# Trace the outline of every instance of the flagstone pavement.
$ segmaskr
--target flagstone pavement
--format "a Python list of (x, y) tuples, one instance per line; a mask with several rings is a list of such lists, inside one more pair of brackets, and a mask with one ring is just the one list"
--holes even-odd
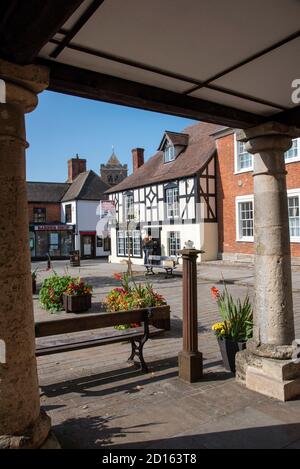
[[(210, 288), (214, 285), (220, 288), (224, 277), (234, 297), (242, 297), (248, 292), (252, 300), (253, 292), (253, 267), (249, 265), (226, 264), (219, 262), (198, 265), (198, 321), (199, 349), (204, 355), (204, 378), (195, 384), (185, 383), (178, 378), (177, 357), (182, 345), (181, 333), (182, 329), (182, 281), (179, 268), (176, 277), (167, 279), (161, 274), (149, 278), (155, 289), (164, 295), (171, 308), (171, 330), (160, 337), (147, 341), (145, 348), (145, 358), (151, 368), (149, 374), (143, 374), (126, 364), (129, 351), (129, 344), (115, 344), (37, 358), (42, 405), (51, 417), (55, 433), (63, 448), (169, 448), (176, 449), (229, 448), (300, 448), (300, 400), (284, 403), (268, 398), (247, 390), (235, 382), (233, 375), (224, 371), (215, 336), (211, 331), (211, 324), (219, 319), (217, 306), (210, 294)], [(113, 273), (126, 270), (124, 265), (109, 264), (100, 260), (81, 261), (81, 268), (70, 268), (67, 261), (53, 261), (53, 268), (58, 274), (67, 270), (73, 275), (78, 275), (94, 285), (93, 311), (97, 310), (99, 303), (117, 282), (113, 277)], [(300, 269), (296, 265), (293, 269), (294, 310), (296, 326), (296, 336), (300, 338)], [(37, 295), (34, 295), (35, 321), (58, 318), (57, 314), (49, 314), (40, 308)], [(32, 264), (33, 269), (38, 267), (38, 286), (51, 271), (46, 271), (46, 263)], [(137, 281), (144, 281), (144, 267), (133, 266)], [(60, 317), (64, 317), (66, 313), (59, 313)]]

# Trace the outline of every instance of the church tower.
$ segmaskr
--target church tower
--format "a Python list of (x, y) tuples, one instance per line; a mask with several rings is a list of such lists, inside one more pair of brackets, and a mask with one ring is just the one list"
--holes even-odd
[(128, 169), (127, 164), (122, 165), (115, 153), (113, 148), (112, 154), (106, 164), (100, 164), (100, 176), (103, 181), (111, 186), (117, 185), (118, 184), (127, 177)]

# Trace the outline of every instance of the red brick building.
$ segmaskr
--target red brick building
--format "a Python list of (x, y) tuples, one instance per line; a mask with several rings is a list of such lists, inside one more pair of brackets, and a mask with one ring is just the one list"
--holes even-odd
[[(227, 260), (238, 260), (243, 261), (252, 260), (253, 250), (254, 206), (253, 195), (253, 180), (252, 176), (253, 162), (252, 155), (246, 152), (243, 144), (236, 141), (234, 130), (225, 128), (213, 135), (216, 141), (217, 155), (217, 196), (219, 252), (219, 258)], [(287, 184), (290, 224), (291, 252), (294, 259), (300, 256), (300, 139), (294, 139), (292, 148), (286, 153)]]

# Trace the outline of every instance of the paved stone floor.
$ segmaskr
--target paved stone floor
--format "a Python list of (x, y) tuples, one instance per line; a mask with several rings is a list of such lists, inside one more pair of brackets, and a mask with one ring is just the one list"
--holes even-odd
[[(247, 291), (252, 298), (253, 271), (251, 266), (226, 265), (222, 263), (209, 263), (198, 266), (198, 291), (199, 349), (203, 352), (205, 374), (203, 380), (194, 384), (187, 384), (177, 378), (177, 357), (181, 347), (182, 312), (181, 307), (182, 281), (180, 275), (166, 280), (163, 275), (156, 275), (150, 278), (152, 284), (167, 300), (172, 310), (172, 330), (161, 337), (148, 341), (145, 347), (145, 357), (151, 369), (149, 374), (142, 374), (125, 363), (129, 353), (129, 344), (118, 344), (38, 358), (38, 366), (42, 405), (52, 418), (54, 430), (63, 447), (68, 448), (286, 448), (300, 448), (300, 400), (282, 403), (247, 390), (236, 383), (232, 375), (224, 371), (216, 340), (211, 331), (211, 324), (219, 319), (216, 303), (210, 298), (210, 287), (226, 279), (233, 296), (244, 296)], [(81, 268), (67, 268), (71, 274), (80, 275), (94, 285), (93, 311), (97, 310), (101, 301), (110, 289), (118, 283), (113, 278), (113, 273), (123, 271), (126, 267), (94, 260), (82, 262)], [(293, 272), (294, 284), (294, 305), (297, 334), (300, 338), (300, 277), (299, 268), (295, 267)], [(34, 300), (36, 320), (55, 319), (58, 315), (45, 312), (39, 306), (36, 294)], [(39, 263), (38, 268), (38, 284), (49, 274), (44, 263)], [(52, 263), (56, 272), (62, 273), (68, 264), (67, 260)], [(144, 280), (143, 267), (135, 267), (137, 280)]]

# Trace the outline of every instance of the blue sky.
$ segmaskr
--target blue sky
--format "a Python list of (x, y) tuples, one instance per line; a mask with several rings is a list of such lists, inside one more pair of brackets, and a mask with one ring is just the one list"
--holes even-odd
[(99, 173), (100, 164), (106, 162), (112, 152), (112, 145), (114, 145), (115, 151), (121, 162), (129, 164), (129, 174), (131, 170), (131, 149), (135, 147), (145, 147), (145, 160), (155, 153), (165, 130), (179, 131), (196, 122), (191, 120), (104, 103), (51, 92), (43, 92), (39, 97), (39, 104), (35, 111), (26, 115), (27, 142), (31, 145), (27, 151), (27, 180), (36, 181), (65, 181), (67, 177), (67, 160), (77, 154), (87, 159), (87, 167)]

